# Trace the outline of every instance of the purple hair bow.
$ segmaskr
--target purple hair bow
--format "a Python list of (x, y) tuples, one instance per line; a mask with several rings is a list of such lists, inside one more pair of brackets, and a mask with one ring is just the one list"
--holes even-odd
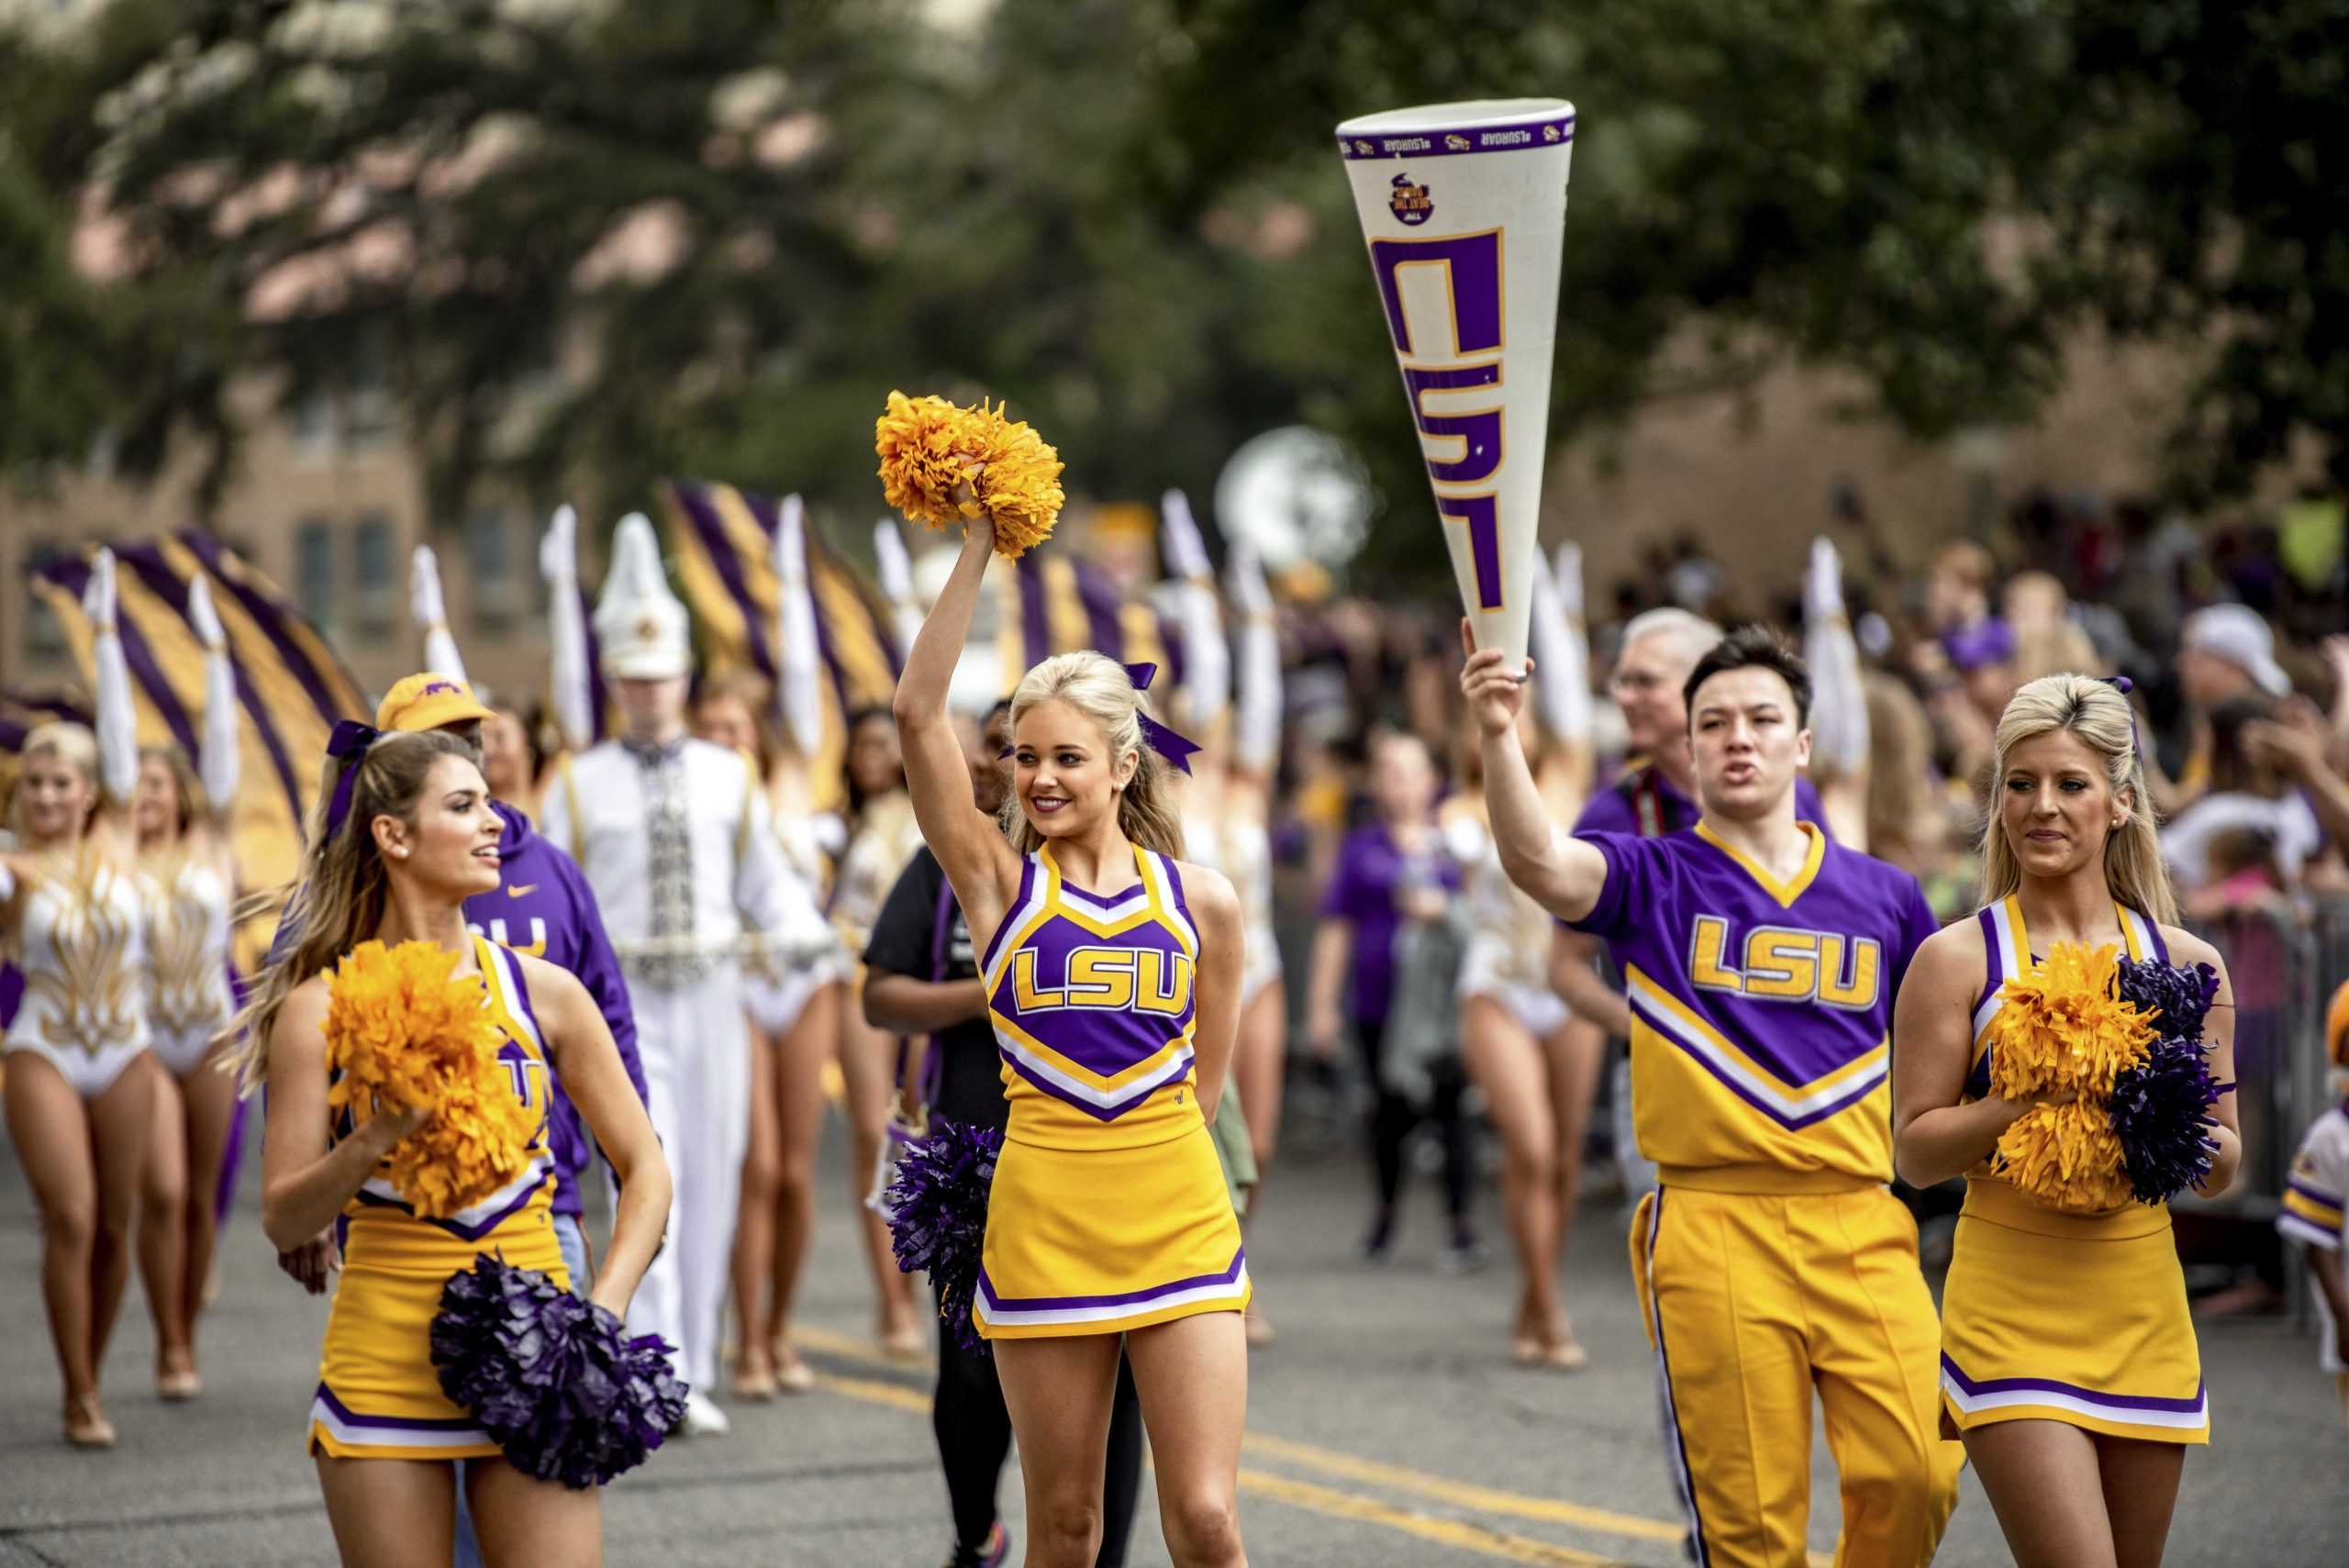
[[(1146, 742), (1170, 764), (1187, 774), (1191, 772), (1189, 757), (1203, 748), (1158, 721), (1145, 711), (1137, 715)], [(1157, 664), (1146, 662), (1122, 665), (1137, 692), (1148, 690), (1157, 672)]]
[[(2133, 681), (2126, 675), (2113, 675), (2099, 678), (2101, 683), (2111, 686), (2125, 698), (2133, 691)], [(2132, 751), (2141, 762), (2144, 753), (2134, 705), (2130, 703), (2132, 737)]]
[(346, 719), (337, 721), (330, 732), (326, 750), (327, 758), (335, 762), (347, 762), (336, 784), (327, 811), (324, 827), (325, 839), (331, 840), (342, 825), (350, 810), (359, 760), (384, 732), (359, 721)]

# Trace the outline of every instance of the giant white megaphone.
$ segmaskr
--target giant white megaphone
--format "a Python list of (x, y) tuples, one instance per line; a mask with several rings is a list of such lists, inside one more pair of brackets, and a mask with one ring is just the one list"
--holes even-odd
[(1526, 656), (1555, 328), (1559, 272), (1575, 111), (1562, 99), (1522, 99), (1450, 104), (1397, 110), (1346, 121), (1337, 133), (1460, 590), (1481, 648), (1500, 647), (1520, 670)]

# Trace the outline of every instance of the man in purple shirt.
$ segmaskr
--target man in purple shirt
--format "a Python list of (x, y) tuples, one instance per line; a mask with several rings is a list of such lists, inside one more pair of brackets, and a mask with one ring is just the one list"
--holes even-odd
[[(1609, 688), (1624, 719), (1630, 757), (1620, 776), (1589, 798), (1572, 830), (1658, 837), (1694, 828), (1700, 817), (1683, 688), (1695, 665), (1723, 636), (1719, 626), (1681, 608), (1663, 608), (1638, 615), (1626, 626)], [(1631, 1121), (1628, 1051), (1631, 1018), (1618, 974), (1601, 963), (1604, 955), (1598, 939), (1570, 929), (1561, 934), (1562, 962), (1553, 968), (1561, 992), (1577, 1018), (1601, 1026), (1612, 1042), (1611, 1121), (1617, 1157), (1632, 1197), (1654, 1187), (1656, 1171), (1638, 1152)], [(1807, 775), (1798, 775), (1794, 787), (1797, 817), (1828, 829), (1819, 793)]]
[[(501, 886), (467, 901), (464, 911), (472, 929), (508, 948), (543, 959), (573, 973), (584, 985), (606, 1018), (626, 1070), (640, 1098), (647, 1093), (627, 985), (609, 944), (596, 900), (576, 863), (562, 849), (536, 832), (528, 815), (503, 802), (492, 802), (506, 828), (500, 842)], [(552, 1222), (575, 1289), (584, 1292), (593, 1276), (593, 1250), (585, 1237), (578, 1181), (597, 1153), (591, 1138), (556, 1078), (550, 1078), (549, 1140), (557, 1170)], [(378, 706), (377, 728), (406, 731), (444, 729), (479, 745), (481, 725), (492, 715), (462, 681), (423, 673), (399, 681)], [(282, 1260), (288, 1271), (315, 1289), (322, 1288), (329, 1251), (314, 1243)]]

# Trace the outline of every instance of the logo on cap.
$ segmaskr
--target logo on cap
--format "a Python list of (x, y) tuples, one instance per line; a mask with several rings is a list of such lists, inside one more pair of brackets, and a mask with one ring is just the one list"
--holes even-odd
[(1425, 224), (1432, 216), (1431, 195), (1428, 185), (1412, 182), (1407, 173), (1399, 173), (1393, 178), (1389, 206), (1396, 217), (1407, 227)]

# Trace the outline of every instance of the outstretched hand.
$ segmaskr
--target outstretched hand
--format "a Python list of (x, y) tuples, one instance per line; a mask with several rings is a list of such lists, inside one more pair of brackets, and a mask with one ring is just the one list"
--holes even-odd
[(1524, 679), (1531, 674), (1534, 662), (1529, 658), (1522, 674), (1507, 670), (1505, 650), (1477, 650), (1473, 621), (1464, 617), (1461, 622), (1461, 639), (1466, 661), (1461, 679), (1461, 689), (1481, 734), (1488, 738), (1497, 737), (1515, 728), (1525, 699)]
[(982, 544), (992, 552), (996, 542), (996, 530), (993, 517), (977, 489), (977, 483), (985, 478), (985, 464), (966, 461), (964, 477), (956, 484), (952, 496), (953, 502), (965, 519), (965, 542)]

